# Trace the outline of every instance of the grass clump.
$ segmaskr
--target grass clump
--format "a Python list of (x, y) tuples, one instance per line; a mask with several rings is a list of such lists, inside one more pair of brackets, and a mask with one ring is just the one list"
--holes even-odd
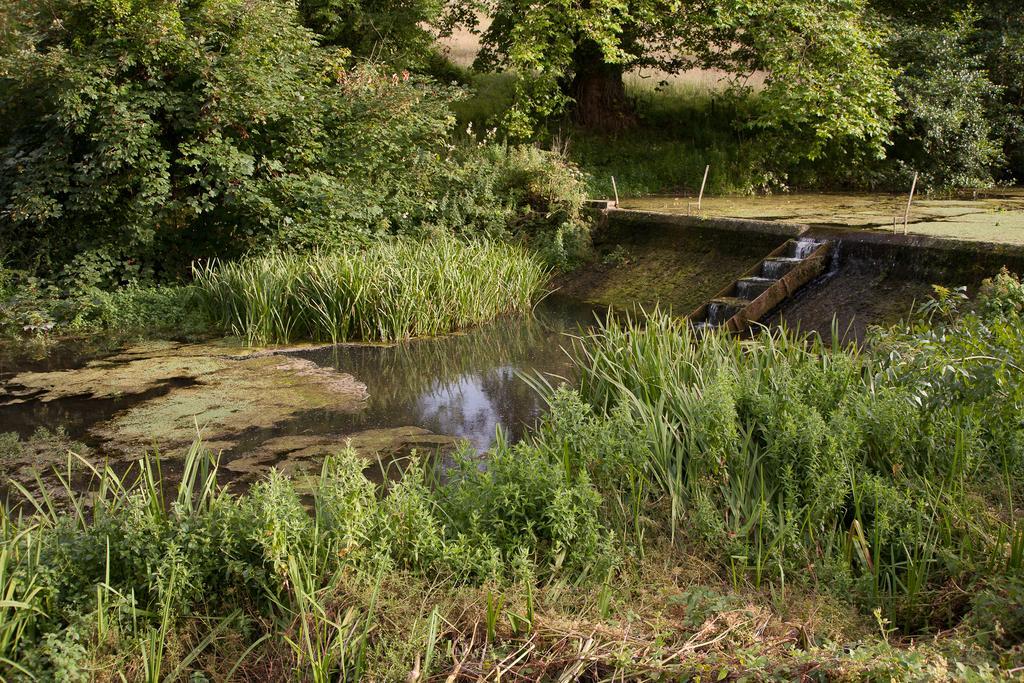
[(337, 343), (349, 341), (388, 341), (442, 334), (484, 322), (502, 314), (528, 311), (550, 275), (544, 263), (521, 248), (501, 243), (467, 243), (449, 240), (432, 240), (424, 242), (396, 241), (382, 242), (362, 250), (354, 249), (304, 255), (279, 254), (226, 263), (211, 263), (195, 269), (195, 287), (201, 306), (223, 330), (244, 338), (250, 344), (286, 343), (300, 339)]
[[(364, 478), (365, 463), (348, 450), (326, 460), (319, 476), (296, 483), (274, 471), (245, 494), (234, 495), (217, 486), (217, 460), (197, 443), (183, 460), (178, 485), (162, 479), (160, 462), (148, 457), (124, 474), (83, 465), (94, 478), (89, 495), (66, 485), (33, 495), (21, 488), (35, 515), (0, 514), (0, 674), (9, 680), (176, 680), (390, 680), (477, 679), (491, 671), (528, 680), (553, 680), (569, 671), (577, 680), (658, 680), (733, 675), (791, 679), (811, 669), (830, 677), (929, 678), (951, 669), (993, 680), (995, 669), (983, 650), (957, 639), (902, 649), (871, 633), (869, 621), (796, 581), (780, 596), (742, 579), (730, 585), (705, 558), (658, 538), (644, 540), (607, 526), (622, 498), (606, 495), (618, 469), (646, 451), (646, 443), (626, 444), (631, 416), (621, 412), (615, 420), (577, 419), (586, 406), (564, 391), (538, 444), (499, 445), (486, 469), (464, 460), (445, 484), (417, 465), (387, 491)], [(978, 598), (977, 624), (1002, 638), (1016, 633), (997, 601), (1019, 587), (1005, 583)], [(648, 527), (664, 506), (632, 507), (638, 528)], [(625, 448), (625, 452), (602, 471), (602, 457)], [(595, 455), (592, 462), (571, 457), (576, 448)]]

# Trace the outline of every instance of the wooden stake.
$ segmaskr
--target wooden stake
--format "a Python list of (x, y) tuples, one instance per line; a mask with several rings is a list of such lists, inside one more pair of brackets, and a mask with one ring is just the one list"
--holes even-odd
[(615, 207), (619, 209), (619, 199), (617, 189), (616, 181), (614, 176), (611, 176), (612, 185), (615, 199)]
[(701, 205), (707, 179), (709, 173), (710, 165), (707, 165), (705, 171), (702, 182), (698, 199), (697, 206), (698, 211), (702, 210), (701, 209)]
[(915, 191), (919, 173), (915, 172), (911, 187), (907, 205), (905, 212), (904, 223), (904, 234), (907, 234), (908, 228), (909, 215)]

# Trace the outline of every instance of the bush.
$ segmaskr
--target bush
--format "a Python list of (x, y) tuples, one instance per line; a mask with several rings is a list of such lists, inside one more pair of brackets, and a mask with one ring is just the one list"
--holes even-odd
[(564, 574), (598, 580), (604, 578), (614, 561), (612, 539), (600, 521), (601, 496), (592, 486), (586, 470), (572, 471), (560, 462), (547, 457), (543, 451), (524, 444), (514, 447), (501, 445), (492, 452), (484, 466), (472, 459), (464, 461), (451, 475), (450, 483), (440, 489), (440, 505), (462, 545), (472, 548), (494, 548), (499, 567), (527, 567), (532, 575), (544, 577)]
[[(558, 159), (525, 150), (499, 150), (455, 143), (450, 103), (460, 91), (350, 60), (346, 50), (320, 47), (314, 34), (298, 24), (294, 5), (285, 1), (155, 0), (119, 5), (99, 0), (60, 0), (42, 17), (32, 0), (17, 0), (6, 14), (10, 29), (0, 48), (0, 238), (12, 264), (76, 290), (183, 276), (195, 258), (230, 258), (271, 244), (292, 249), (362, 244), (392, 233), (433, 234), (438, 231), (503, 233), (507, 223), (549, 224), (554, 254), (562, 255), (561, 232), (581, 230), (579, 178)], [(561, 180), (535, 187), (524, 175), (547, 164)]]
[[(869, 351), (823, 348), (818, 341), (765, 331), (755, 341), (740, 341), (718, 333), (695, 338), (689, 323), (657, 313), (641, 323), (612, 319), (575, 349), (581, 394), (599, 418), (616, 424), (642, 446), (623, 447), (618, 497), (635, 501), (638, 477), (645, 481), (639, 509), (664, 510), (663, 530), (686, 536), (737, 575), (748, 575), (758, 585), (770, 575), (789, 583), (797, 577), (824, 581), (840, 594), (853, 595), (863, 607), (881, 607), (909, 632), (944, 625), (957, 618), (956, 602), (966, 598), (944, 589), (952, 583), (960, 585), (993, 568), (1014, 577), (1023, 570), (1015, 543), (1024, 531), (1007, 507), (1018, 494), (1024, 439), (1020, 416), (1024, 410), (1024, 355), (1017, 314), (1003, 312), (1018, 296), (1016, 280), (1004, 274), (986, 288), (984, 313), (959, 313), (948, 303), (922, 309), (929, 317), (877, 334)], [(544, 443), (598, 474), (601, 464), (579, 456), (560, 428), (544, 432)], [(608, 443), (628, 444), (630, 439), (608, 430)], [(573, 421), (586, 425), (588, 416), (570, 406)]]
[(22, 273), (11, 276), (12, 287), (6, 292), (0, 290), (0, 335), (16, 337), (90, 333), (145, 334), (155, 336), (187, 337), (209, 333), (209, 326), (201, 316), (193, 289), (186, 286), (141, 286), (133, 284), (110, 291), (93, 287), (72, 292), (63, 292), (56, 285)]
[(968, 12), (956, 15), (943, 25), (930, 27), (896, 20), (897, 29), (886, 47), (890, 60), (902, 68), (896, 83), (902, 109), (895, 126), (892, 147), (887, 156), (893, 167), (891, 186), (907, 185), (913, 172), (920, 171), (922, 187), (938, 188), (986, 186), (992, 184), (994, 171), (1005, 163), (993, 129), (990, 113), (1000, 93), (983, 67), (983, 59), (971, 53), (971, 41), (977, 17)]
[[(433, 490), (425, 484), (425, 470), (416, 464), (383, 497), (362, 474), (367, 462), (348, 450), (328, 459), (306, 493), (312, 515), (294, 482), (274, 471), (243, 496), (230, 495), (216, 486), (217, 460), (196, 444), (183, 461), (180, 485), (165, 488), (157, 462), (146, 458), (122, 478), (105, 469), (96, 496), (71, 491), (47, 491), (34, 518), (18, 520), (0, 513), (0, 584), (6, 597), (0, 608), (0, 673), (8, 675), (21, 666), (38, 678), (51, 679), (72, 660), (115, 653), (159, 671), (165, 651), (187, 667), (190, 652), (171, 652), (182, 643), (169, 637), (192, 620), (210, 635), (241, 622), (241, 610), (252, 615), (252, 632), (238, 634), (254, 643), (260, 630), (298, 647), (286, 665), (300, 673), (313, 665), (344, 672), (347, 680), (359, 680), (363, 661), (352, 652), (367, 648), (370, 630), (352, 629), (351, 619), (373, 618), (375, 596), (361, 603), (358, 586), (381, 581), (386, 570), (411, 572), (439, 585), (556, 577), (573, 581), (603, 577), (613, 557), (609, 536), (596, 517), (600, 498), (583, 476), (572, 477), (531, 448), (500, 446), (489, 469), (465, 461), (452, 481)], [(291, 634), (306, 626), (318, 630), (317, 653), (304, 648)], [(349, 648), (345, 657), (334, 660), (326, 648)], [(66, 498), (70, 502), (64, 512), (46, 502)], [(213, 644), (189, 643), (194, 656)]]

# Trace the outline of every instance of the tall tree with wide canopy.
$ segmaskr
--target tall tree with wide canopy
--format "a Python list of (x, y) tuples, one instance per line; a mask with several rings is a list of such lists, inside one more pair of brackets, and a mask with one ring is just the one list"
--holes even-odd
[(697, 66), (719, 68), (730, 74), (736, 87), (745, 87), (745, 77), (757, 71), (765, 75), (757, 126), (805, 129), (811, 134), (803, 150), (807, 157), (819, 156), (832, 142), (850, 139), (866, 142), (873, 151), (881, 153), (895, 108), (892, 74), (878, 54), (881, 33), (868, 21), (864, 0), (554, 0), (541, 4), (525, 0), (463, 0), (452, 16), (472, 26), (479, 15), (493, 19), (482, 33), (483, 48), (477, 61), (480, 67), (513, 70), (529, 77), (520, 78), (516, 103), (505, 122), (512, 134), (529, 135), (536, 123), (570, 107), (577, 122), (591, 128), (614, 130), (630, 125), (633, 116), (623, 83), (623, 75), (633, 68), (648, 67), (675, 73)]

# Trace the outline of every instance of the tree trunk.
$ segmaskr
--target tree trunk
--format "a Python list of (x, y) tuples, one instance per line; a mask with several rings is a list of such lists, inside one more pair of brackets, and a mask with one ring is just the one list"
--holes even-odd
[(606, 63), (599, 47), (590, 40), (576, 46), (574, 57), (575, 73), (570, 88), (570, 95), (575, 99), (574, 118), (582, 127), (603, 132), (618, 132), (636, 123), (636, 115), (625, 93), (622, 65)]

